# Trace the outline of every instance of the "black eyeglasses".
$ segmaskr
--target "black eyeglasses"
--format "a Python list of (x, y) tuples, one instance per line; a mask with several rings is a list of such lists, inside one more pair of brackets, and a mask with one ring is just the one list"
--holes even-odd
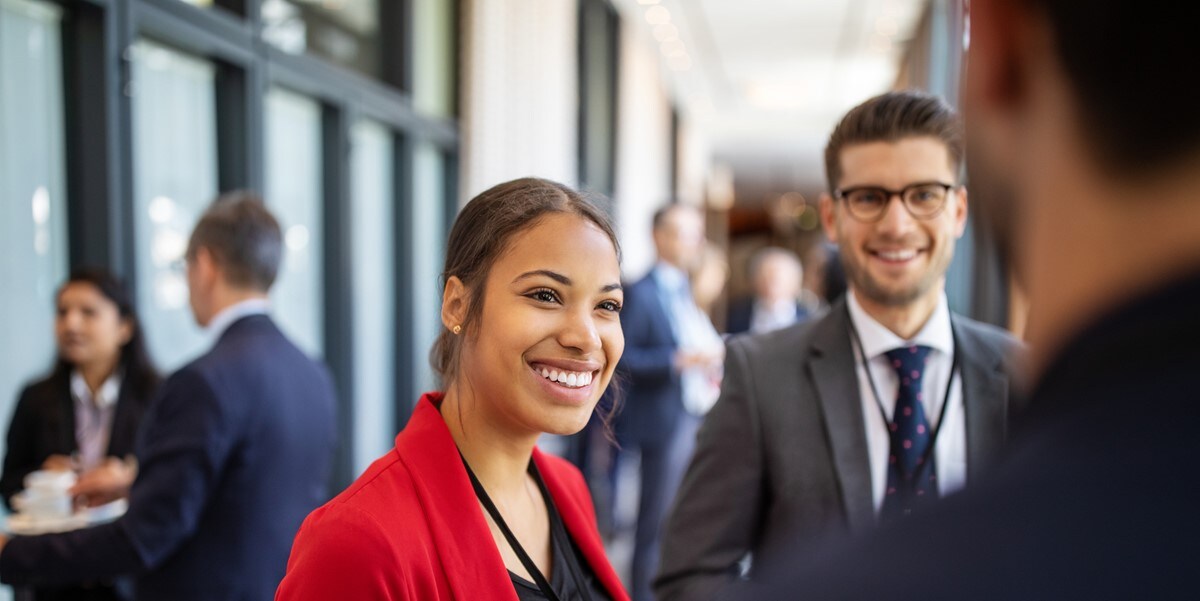
[(896, 191), (876, 186), (864, 186), (838, 190), (834, 192), (838, 199), (843, 201), (850, 215), (861, 222), (873, 222), (882, 218), (892, 197), (898, 196), (910, 214), (917, 219), (929, 219), (935, 217), (944, 209), (950, 191), (958, 186), (939, 182), (922, 182), (909, 185), (900, 190)]

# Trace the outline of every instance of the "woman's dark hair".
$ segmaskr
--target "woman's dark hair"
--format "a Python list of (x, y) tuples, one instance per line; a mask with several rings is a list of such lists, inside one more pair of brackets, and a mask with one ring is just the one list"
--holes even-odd
[[(120, 317), (130, 323), (131, 335), (128, 341), (122, 346), (119, 364), (124, 371), (124, 385), (128, 385), (133, 393), (140, 398), (147, 399), (154, 393), (160, 381), (160, 377), (150, 358), (131, 297), (122, 282), (114, 275), (108, 271), (100, 268), (85, 268), (73, 272), (59, 289), (56, 300), (69, 285), (80, 283), (89, 284), (117, 306)], [(60, 356), (56, 359), (55, 376), (68, 377), (73, 366)]]
[(572, 214), (592, 222), (610, 238), (619, 259), (620, 249), (616, 234), (606, 214), (580, 193), (560, 183), (538, 178), (522, 178), (497, 185), (481, 193), (466, 204), (454, 222), (448, 238), (446, 260), (439, 282), (442, 292), (451, 276), (460, 279), (468, 291), (468, 306), (460, 337), (443, 328), (430, 350), (430, 361), (443, 389), (457, 376), (463, 337), (478, 327), (481, 318), (486, 280), (496, 260), (505, 253), (516, 235), (534, 226), (540, 219), (553, 214)]

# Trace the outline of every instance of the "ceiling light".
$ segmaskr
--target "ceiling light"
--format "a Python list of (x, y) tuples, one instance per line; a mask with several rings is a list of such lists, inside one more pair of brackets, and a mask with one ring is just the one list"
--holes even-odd
[(668, 64), (671, 69), (675, 71), (689, 71), (692, 65), (690, 57), (683, 53), (682, 55), (672, 56), (668, 58)]
[(645, 17), (647, 22), (652, 25), (656, 25), (669, 23), (671, 18), (668, 10), (662, 6), (652, 6), (646, 10)]
[(658, 4), (661, 0), (638, 0), (638, 3), (642, 5), (654, 5)]

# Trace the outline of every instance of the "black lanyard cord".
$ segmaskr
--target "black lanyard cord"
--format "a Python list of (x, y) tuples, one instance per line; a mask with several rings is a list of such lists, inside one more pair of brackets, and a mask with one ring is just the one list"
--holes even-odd
[[(951, 353), (952, 358), (951, 369), (936, 425), (932, 428), (930, 442), (923, 454), (919, 465), (923, 465), (929, 460), (935, 449), (945, 418), (956, 373), (960, 372), (958, 348), (959, 342), (952, 320), (950, 326), (953, 347)], [(888, 416), (873, 378), (863, 345), (847, 307), (847, 316), (851, 334), (878, 409), (891, 439), (891, 426), (894, 422)], [(911, 480), (911, 474), (905, 474), (905, 481)]]
[[(477, 497), (500, 529), (510, 546), (545, 597), (550, 601), (560, 601), (560, 598), (517, 539), (467, 462), (462, 458), (465, 467)], [(559, 518), (535, 464), (531, 460), (528, 472), (533, 475), (546, 504), (551, 528), (550, 534), (552, 549), (556, 538), (555, 533)], [(587, 600), (591, 601), (590, 593), (583, 578), (572, 561), (566, 560), (565, 563), (576, 583), (576, 587)], [(561, 541), (557, 542), (561, 547), (564, 554), (570, 551), (569, 541)]]

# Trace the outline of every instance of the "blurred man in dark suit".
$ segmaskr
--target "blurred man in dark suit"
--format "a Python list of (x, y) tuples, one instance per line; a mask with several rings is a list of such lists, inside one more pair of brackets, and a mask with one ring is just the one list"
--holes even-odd
[[(326, 485), (335, 439), (335, 401), (331, 381), (325, 369), (291, 343), (267, 315), (267, 293), (275, 278), (283, 252), (279, 225), (258, 199), (242, 192), (219, 198), (200, 219), (190, 239), (186, 257), (191, 307), (196, 319), (217, 340), (211, 350), (169, 377), (145, 416), (137, 447), (139, 470), (128, 491), (129, 511), (115, 522), (72, 532), (11, 539), (0, 552), (0, 581), (16, 585), (45, 585), (102, 579), (122, 574), (135, 575), (135, 597), (140, 600), (270, 600), (282, 577), (293, 537), (305, 515), (327, 498)], [(115, 475), (107, 488), (87, 491), (97, 502), (123, 493), (121, 477)]]
[(726, 330), (730, 335), (747, 332), (761, 333), (783, 328), (808, 318), (808, 311), (800, 302), (802, 290), (803, 270), (800, 260), (793, 252), (779, 247), (767, 247), (756, 251), (750, 262), (750, 276), (754, 289), (754, 296), (733, 301), (729, 311)]
[(970, 131), (973, 191), (1028, 293), (1032, 309), (1028, 332), (1036, 383), (1027, 416), (1002, 465), (986, 479), (932, 510), (842, 548), (814, 549), (772, 567), (773, 583), (736, 591), (734, 599), (1120, 599), (1194, 598), (1200, 553), (1195, 483), (1200, 474), (1200, 395), (1196, 383), (1200, 354), (1200, 163), (1200, 82), (1189, 67), (1200, 54), (1200, 6), (1195, 3), (1085, 2), (1066, 0), (974, 0), (971, 4), (971, 42), (966, 97)]

